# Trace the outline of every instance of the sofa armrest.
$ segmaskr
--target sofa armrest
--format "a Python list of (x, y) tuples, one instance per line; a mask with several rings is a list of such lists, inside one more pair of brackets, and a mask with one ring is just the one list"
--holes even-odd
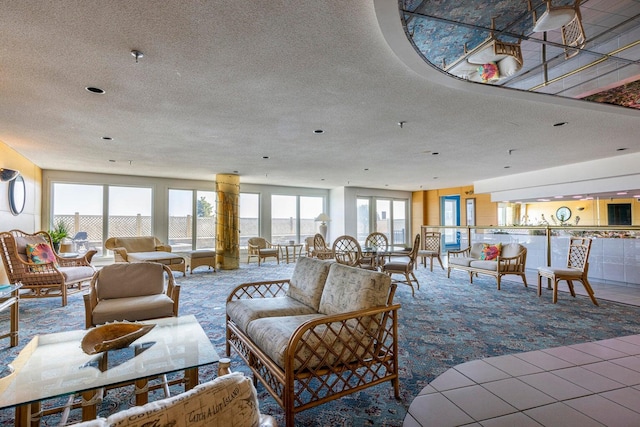
[(76, 258), (64, 258), (60, 257), (56, 254), (57, 260), (60, 266), (64, 267), (85, 266), (89, 266), (93, 257), (97, 252), (96, 250), (90, 250), (85, 254)]
[[(308, 368), (315, 371), (319, 368), (338, 374), (342, 372), (346, 366), (366, 366), (371, 359), (392, 359), (393, 355), (397, 355), (397, 341), (398, 311), (401, 307), (400, 303), (385, 306), (366, 309), (335, 315), (330, 315), (310, 320), (300, 325), (292, 335), (287, 345), (284, 371), (289, 372), (295, 372), (295, 364), (303, 370)], [(318, 355), (328, 355), (323, 357), (323, 361), (335, 359), (332, 363), (318, 366)]]
[(526, 260), (526, 250), (523, 250), (515, 256), (511, 257), (505, 257), (499, 256), (496, 258), (498, 271), (501, 272), (506, 272), (523, 271), (525, 266)]
[(289, 279), (282, 279), (280, 280), (244, 283), (233, 289), (227, 298), (227, 302), (241, 299), (264, 298), (283, 296), (286, 295), (290, 281)]
[(127, 251), (124, 247), (114, 247), (110, 249), (114, 252), (114, 256), (115, 262), (128, 262), (128, 258)]
[(469, 257), (470, 255), (471, 247), (467, 247), (467, 248), (457, 251), (453, 250), (448, 250), (447, 253), (447, 258), (452, 257), (450, 256), (457, 257)]
[(172, 252), (172, 248), (170, 245), (160, 244), (158, 245), (156, 245), (154, 250), (156, 251), (167, 252)]

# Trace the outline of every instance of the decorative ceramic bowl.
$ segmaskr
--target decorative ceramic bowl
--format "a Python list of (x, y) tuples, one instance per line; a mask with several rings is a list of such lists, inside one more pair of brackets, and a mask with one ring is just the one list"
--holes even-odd
[(157, 325), (153, 324), (148, 324), (128, 322), (112, 322), (89, 330), (80, 343), (84, 352), (91, 355), (115, 349), (125, 348), (138, 338), (146, 334)]

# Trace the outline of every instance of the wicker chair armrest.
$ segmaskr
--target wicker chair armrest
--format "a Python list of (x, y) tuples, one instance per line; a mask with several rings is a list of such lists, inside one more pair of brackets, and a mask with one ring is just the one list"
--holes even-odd
[(240, 285), (233, 289), (227, 298), (227, 302), (234, 300), (244, 299), (276, 297), (285, 295), (288, 289), (289, 279), (281, 279), (283, 280), (254, 282), (246, 283)]
[(467, 247), (467, 248), (457, 251), (453, 250), (449, 250), (448, 249), (447, 254), (448, 259), (450, 256), (458, 257), (457, 256), (463, 257), (461, 256), (468, 256), (470, 255), (471, 247)]
[(169, 245), (164, 244), (160, 244), (155, 246), (155, 251), (170, 252), (172, 252), (172, 247)]
[(526, 251), (522, 251), (516, 255), (512, 257), (505, 257), (499, 256), (496, 258), (498, 271), (513, 271), (515, 266), (519, 269), (524, 269), (525, 264), (526, 260)]
[(56, 257), (59, 265), (63, 267), (86, 266), (90, 266), (90, 260), (97, 252), (96, 250), (92, 250), (81, 256), (74, 258), (65, 258), (59, 257), (56, 253)]
[[(336, 355), (338, 359), (336, 366), (332, 367), (327, 366), (324, 368), (341, 370), (340, 365), (349, 364), (364, 365), (370, 358), (397, 351), (393, 342), (397, 342), (397, 312), (401, 307), (400, 303), (386, 306), (371, 308), (313, 319), (302, 324), (295, 330), (288, 342), (285, 371), (289, 370), (293, 371), (294, 362), (299, 360), (301, 354), (307, 354), (313, 358), (320, 354), (328, 354), (335, 353), (336, 349), (343, 345), (350, 350), (344, 354)], [(303, 361), (302, 366), (306, 365), (308, 361)], [(326, 333), (329, 329), (334, 333)]]

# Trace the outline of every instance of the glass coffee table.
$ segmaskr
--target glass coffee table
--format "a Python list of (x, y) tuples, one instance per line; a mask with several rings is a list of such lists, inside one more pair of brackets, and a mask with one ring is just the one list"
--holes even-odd
[(136, 405), (147, 403), (148, 388), (147, 383), (149, 378), (184, 370), (185, 391), (198, 384), (198, 367), (218, 362), (219, 357), (210, 340), (195, 317), (191, 316), (157, 319), (141, 322), (157, 324), (150, 332), (134, 341), (129, 347), (92, 355), (85, 354), (80, 345), (87, 330), (78, 330), (35, 336), (25, 347), (11, 364), (12, 372), (0, 379), (0, 409), (16, 406), (15, 426), (29, 426), (40, 415), (40, 401), (75, 394), (82, 394), (82, 420), (94, 419), (97, 414), (96, 405), (100, 399), (95, 398), (107, 387), (136, 383)]

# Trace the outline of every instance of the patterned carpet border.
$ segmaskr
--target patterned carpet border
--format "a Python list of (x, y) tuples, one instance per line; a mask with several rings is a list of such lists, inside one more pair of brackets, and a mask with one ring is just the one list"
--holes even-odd
[[(600, 307), (594, 306), (587, 297), (562, 295), (557, 304), (552, 304), (549, 290), (539, 299), (533, 285), (526, 289), (521, 282), (504, 281), (499, 292), (494, 279), (480, 276), (470, 285), (466, 273), (453, 272), (450, 280), (442, 270), (430, 271), (421, 267), (416, 272), (421, 285), (413, 299), (407, 285), (400, 285), (394, 301), (401, 303), (399, 335), (401, 390), (401, 400), (394, 399), (391, 384), (383, 384), (298, 414), (295, 423), (301, 426), (401, 426), (408, 408), (415, 396), (433, 379), (455, 365), (475, 359), (516, 353), (640, 333), (640, 307), (600, 300)], [(194, 314), (199, 321), (220, 355), (224, 356), (224, 304), (228, 293), (235, 286), (244, 282), (290, 277), (295, 264), (266, 263), (261, 266), (242, 264), (240, 270), (211, 272), (201, 267), (188, 276), (175, 275), (181, 287), (180, 315)], [(18, 347), (10, 348), (7, 340), (0, 341), (0, 360), (3, 365), (10, 363), (35, 334), (84, 328), (84, 313), (82, 296), (77, 294), (70, 297), (67, 307), (60, 307), (60, 299), (23, 300), (20, 307), (20, 341)], [(103, 416), (128, 407), (134, 399), (132, 387), (125, 387), (108, 392), (98, 412)], [(259, 384), (261, 412), (273, 415), (283, 425), (282, 411)], [(13, 425), (13, 409), (0, 410), (0, 426)], [(201, 369), (200, 380), (205, 381), (214, 377), (215, 365)], [(239, 357), (232, 353), (232, 370), (248, 372)], [(0, 328), (7, 329), (9, 320), (6, 313), (0, 313)], [(42, 425), (55, 425), (59, 421), (55, 415), (44, 419)], [(79, 421), (80, 412), (73, 410), (69, 422)], [(164, 397), (155, 391), (150, 399)]]

